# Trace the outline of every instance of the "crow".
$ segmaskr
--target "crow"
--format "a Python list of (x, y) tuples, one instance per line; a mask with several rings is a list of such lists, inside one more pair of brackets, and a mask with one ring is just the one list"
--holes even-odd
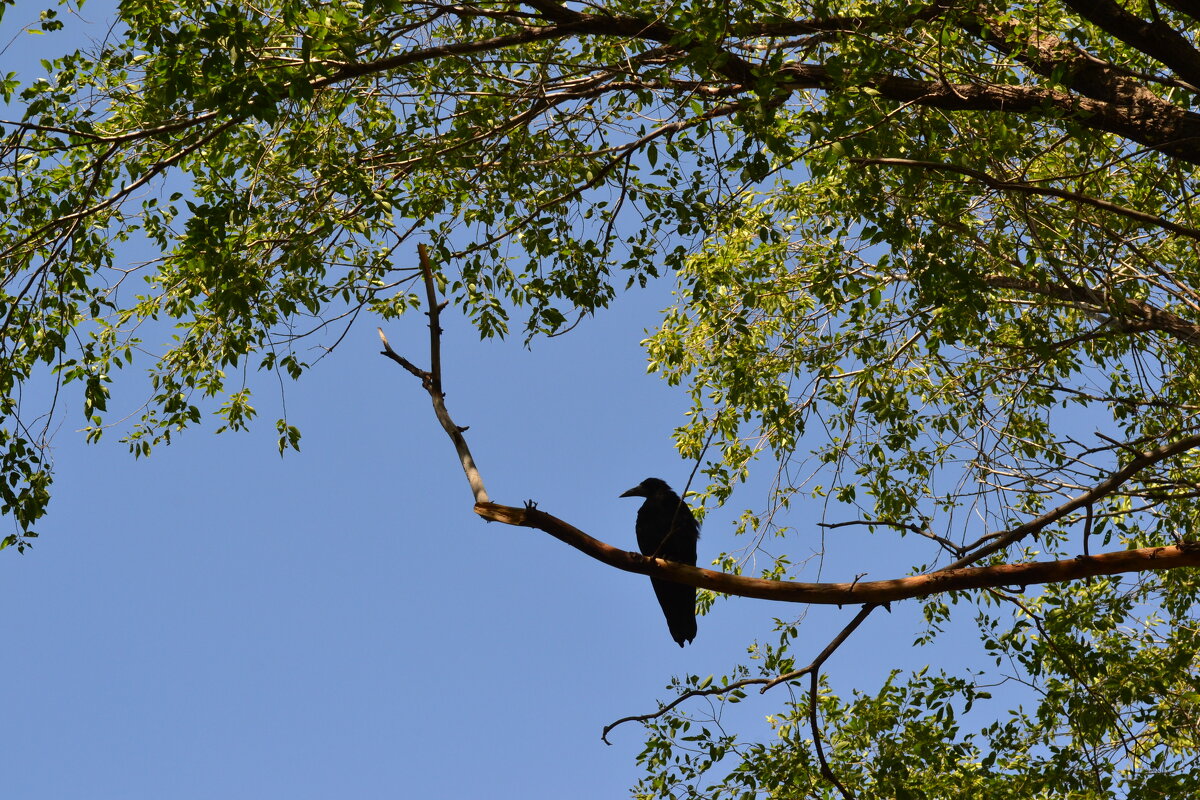
[[(646, 498), (637, 515), (636, 534), (639, 548), (642, 554), (694, 566), (697, 560), (697, 541), (699, 537), (699, 527), (689, 508), (665, 482), (657, 478), (648, 478), (639, 485), (623, 493), (621, 497), (642, 497)], [(696, 588), (659, 578), (651, 578), (652, 586), (665, 616), (672, 638), (682, 647), (693, 640), (697, 631), (695, 606), (696, 600)]]

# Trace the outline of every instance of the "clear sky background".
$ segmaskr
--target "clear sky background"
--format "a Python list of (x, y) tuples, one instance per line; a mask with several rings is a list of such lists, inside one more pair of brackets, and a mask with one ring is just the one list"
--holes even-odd
[[(816, 609), (744, 599), (720, 600), (685, 650), (672, 641), (646, 578), (607, 568), (537, 531), (485, 523), (473, 514), (470, 488), (417, 380), (380, 355), (373, 320), (364, 318), (332, 355), (286, 392), (288, 418), (303, 430), (302, 451), (280, 458), (274, 444), (278, 394), (260, 381), (261, 423), (252, 434), (214, 435), (211, 421), (143, 460), (134, 460), (113, 433), (97, 446), (83, 445), (79, 403), (72, 399), (54, 442), (55, 500), (34, 548), (0, 553), (0, 626), (5, 668), (0, 694), (0, 796), (14, 800), (73, 798), (562, 798), (622, 798), (637, 778), (641, 729), (627, 724), (601, 743), (600, 728), (620, 716), (651, 711), (673, 675), (727, 673), (755, 638), (773, 639), (772, 618), (805, 616), (797, 660), (815, 655), (857, 609)], [(674, 454), (669, 432), (682, 421), (687, 399), (647, 371), (639, 342), (671, 299), (667, 280), (621, 297), (613, 309), (554, 341), (482, 343), (452, 308), (444, 312), (444, 377), (449, 409), (466, 433), (493, 501), (515, 506), (527, 499), (606, 542), (632, 549), (637, 500), (617, 496), (646, 477), (658, 476), (681, 489), (692, 467)], [(933, 652), (910, 650), (919, 608), (910, 602), (876, 614), (828, 665), (838, 692), (877, 687), (890, 668), (928, 664)], [(894, 577), (906, 564), (862, 533), (835, 531), (847, 560), (824, 562), (823, 580)], [(751, 486), (706, 520), (700, 545), (701, 563), (736, 547), (731, 521), (764, 498), (764, 484)], [(429, 361), (425, 317), (415, 314), (385, 327), (395, 349), (423, 367)], [(729, 728), (769, 736), (763, 717), (782, 706), (789, 687), (738, 705)], [(0, 70), (36, 76), (49, 36), (0, 52)], [(786, 547), (798, 562), (821, 547), (815, 509), (799, 509), (789, 522), (799, 530)], [(116, 381), (111, 409), (136, 410), (147, 389), (137, 368)], [(26, 3), (4, 19), (0, 48), (37, 16)], [(86, 36), (102, 37), (109, 22), (96, 4)]]

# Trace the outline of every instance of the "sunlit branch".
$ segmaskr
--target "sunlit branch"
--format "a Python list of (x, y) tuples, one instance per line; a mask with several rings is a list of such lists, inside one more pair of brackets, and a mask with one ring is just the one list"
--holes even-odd
[[(1110, 98), (1098, 99), (1038, 87), (1001, 84), (954, 84), (944, 81), (926, 81), (882, 73), (864, 82), (884, 99), (950, 110), (978, 110), (1041, 115), (1057, 113), (1076, 118), (1089, 127), (1105, 130), (1194, 163), (1200, 163), (1200, 154), (1193, 143), (1200, 138), (1200, 115), (1168, 103), (1143, 89), (1142, 105), (1153, 105), (1154, 113), (1133, 113), (1129, 107)], [(583, 36), (605, 36), (652, 41), (688, 50), (688, 35), (659, 21), (630, 16), (580, 13), (553, 2), (536, 3), (537, 10), (553, 24), (530, 28), (521, 33), (474, 42), (454, 43), (403, 53), (370, 62), (340, 65), (334, 74), (314, 81), (314, 88), (433, 59), (505, 48), (534, 41)], [(842, 90), (839, 78), (821, 65), (795, 62), (780, 67), (773, 82), (782, 95), (800, 89)], [(726, 47), (717, 68), (724, 77), (748, 88), (757, 83), (757, 68)], [(711, 47), (711, 43), (697, 42), (694, 46)]]
[(1095, 576), (1200, 566), (1200, 543), (1144, 548), (1055, 561), (993, 565), (988, 567), (960, 568), (957, 564), (975, 561), (994, 551), (991, 543), (946, 569), (915, 576), (867, 582), (815, 583), (770, 580), (729, 574), (654, 558), (617, 548), (594, 538), (567, 523), (534, 507), (518, 508), (478, 502), (474, 511), (486, 520), (541, 530), (603, 563), (624, 571), (658, 577), (725, 594), (784, 602), (830, 605), (884, 603), (954, 591), (1009, 586), (1023, 586), (1069, 581)]
[(1013, 277), (996, 275), (985, 277), (985, 282), (990, 286), (1035, 294), (1066, 301), (1088, 304), (1114, 315), (1119, 315), (1148, 327), (1144, 329), (1161, 331), (1189, 345), (1200, 345), (1200, 325), (1188, 321), (1174, 314), (1143, 301), (1130, 298), (1115, 298), (1100, 289), (1088, 287), (1045, 283)]
[(607, 565), (630, 572), (664, 578), (726, 594), (788, 602), (819, 604), (876, 604), (952, 591), (1067, 581), (1092, 576), (1200, 565), (1200, 545), (1191, 543), (1118, 552), (1065, 560), (972, 568), (968, 566), (1119, 490), (1122, 485), (1145, 468), (1200, 445), (1200, 434), (1191, 435), (1155, 449), (1141, 452), (1102, 482), (1052, 510), (1012, 529), (985, 537), (967, 549), (971, 552), (945, 569), (922, 575), (878, 581), (842, 583), (811, 583), (758, 579), (679, 564), (613, 547), (528, 503), (524, 509), (490, 503), (481, 478), (462, 433), (465, 429), (455, 425), (445, 406), (441, 382), (439, 314), (445, 303), (438, 303), (433, 273), (425, 245), (418, 246), (429, 306), (431, 371), (423, 371), (394, 351), (380, 330), (385, 354), (421, 380), (431, 397), (440, 423), (453, 441), (476, 500), (475, 512), (485, 519), (541, 530)]

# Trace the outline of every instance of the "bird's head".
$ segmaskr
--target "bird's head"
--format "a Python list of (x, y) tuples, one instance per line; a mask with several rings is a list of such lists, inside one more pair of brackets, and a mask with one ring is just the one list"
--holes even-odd
[(621, 494), (620, 497), (644, 497), (648, 498), (664, 492), (669, 493), (672, 491), (666, 482), (657, 478), (647, 478), (638, 485)]

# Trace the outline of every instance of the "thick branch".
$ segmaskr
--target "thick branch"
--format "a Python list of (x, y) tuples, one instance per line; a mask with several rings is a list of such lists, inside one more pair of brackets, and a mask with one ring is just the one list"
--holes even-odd
[[(1089, 127), (1110, 132), (1192, 163), (1200, 163), (1200, 115), (1166, 101), (1127, 78), (1108, 74), (1109, 66), (1093, 64), (1078, 48), (1069, 52), (1050, 36), (1030, 42), (1039, 65), (1052, 72), (1056, 66), (1070, 66), (1077, 83), (1070, 88), (1089, 97), (1035, 86), (988, 83), (954, 84), (883, 74), (866, 79), (862, 85), (846, 86), (840, 71), (829, 72), (823, 65), (797, 62), (784, 65), (774, 73), (772, 83), (781, 96), (798, 89), (842, 90), (871, 88), (886, 100), (957, 111), (979, 110), (1072, 118)], [(528, 26), (516, 33), (470, 41), (440, 43), (370, 61), (333, 63), (330, 75), (307, 80), (314, 91), (364, 77), (383, 74), (430, 61), (489, 53), (548, 40), (568, 41), (593, 36), (653, 41), (679, 53), (696, 49), (711, 50), (714, 45), (652, 18), (605, 13), (583, 13), (552, 2), (531, 2), (541, 17), (530, 17)], [(739, 55), (735, 44), (718, 48), (708, 63), (716, 81), (730, 81), (731, 87), (749, 93), (764, 75), (761, 68)], [(101, 141), (123, 142), (171, 132), (214, 120), (220, 113), (212, 109), (189, 119), (167, 121), (156, 127), (97, 139)], [(836, 30), (847, 21), (818, 22), (793, 22), (776, 29), (767, 23), (759, 35), (797, 30)], [(944, 4), (935, 3), (899, 24), (910, 24), (914, 19), (935, 16), (944, 10)], [(1002, 47), (1016, 45), (996, 36)], [(225, 124), (234, 124), (242, 119), (236, 116)], [(746, 27), (752, 37), (757, 26)]]
[(1094, 576), (1200, 566), (1200, 543), (1185, 543), (1176, 546), (1152, 547), (1049, 562), (1021, 563), (945, 570), (916, 576), (878, 581), (843, 583), (813, 583), (769, 580), (734, 575), (649, 557), (613, 547), (536, 508), (518, 508), (478, 502), (474, 511), (486, 520), (539, 529), (603, 563), (625, 571), (658, 577), (726, 594), (777, 601), (832, 605), (884, 603), (952, 591), (1073, 581)]
[(1200, 55), (1187, 38), (1162, 21), (1147, 21), (1129, 12), (1111, 0), (1067, 0), (1066, 4), (1082, 17), (1126, 44), (1154, 58), (1194, 86), (1200, 86)]
[(984, 279), (989, 286), (1036, 294), (1061, 300), (1092, 305), (1122, 319), (1131, 320), (1141, 323), (1149, 330), (1161, 331), (1188, 345), (1200, 345), (1200, 326), (1177, 315), (1140, 300), (1114, 297), (1101, 290), (1088, 287), (1043, 283), (1025, 279), (1005, 276), (990, 276)]
[[(952, 84), (881, 74), (864, 82), (884, 99), (950, 110), (981, 110), (1024, 114), (1069, 116), (1092, 128), (1107, 131), (1192, 163), (1200, 163), (1200, 115), (1165, 101), (1130, 80), (1104, 77), (1120, 91), (1106, 85), (1105, 91), (1083, 97), (1040, 87), (982, 83)], [(621, 15), (582, 13), (550, 1), (531, 4), (551, 25), (531, 27), (519, 34), (475, 42), (454, 43), (399, 54), (371, 62), (341, 65), (333, 75), (313, 82), (314, 88), (433, 59), (492, 51), (542, 40), (592, 36), (603, 36), (654, 41), (684, 51), (697, 47), (712, 48), (712, 42), (700, 41), (657, 20)], [(790, 63), (775, 72), (775, 86), (784, 93), (800, 89), (845, 90), (842, 79), (819, 64)], [(748, 92), (762, 75), (757, 67), (726, 47), (710, 63), (714, 71)], [(1059, 53), (1051, 66), (1061, 63), (1067, 53)]]
[(970, 177), (997, 191), (1019, 193), (1058, 198), (1093, 207), (1135, 220), (1149, 226), (1160, 228), (1193, 239), (1200, 239), (1200, 229), (1176, 223), (1165, 218), (1121, 205), (1096, 197), (1051, 186), (1044, 186), (1024, 181), (1002, 180), (979, 170), (954, 164), (899, 158), (851, 158), (852, 163), (886, 166), (908, 167), (937, 172), (950, 172)]

